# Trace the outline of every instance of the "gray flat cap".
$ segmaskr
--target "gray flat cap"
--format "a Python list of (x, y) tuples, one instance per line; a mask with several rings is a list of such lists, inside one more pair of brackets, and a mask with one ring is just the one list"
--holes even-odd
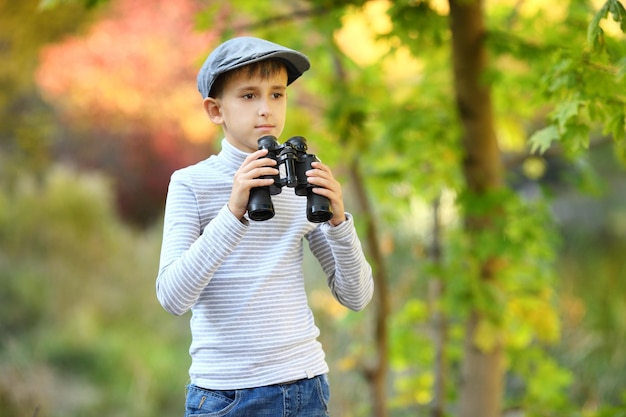
[(198, 88), (203, 98), (207, 98), (216, 79), (220, 74), (252, 63), (271, 58), (279, 59), (285, 62), (288, 75), (288, 86), (310, 68), (310, 62), (304, 54), (269, 41), (252, 37), (236, 37), (221, 44), (208, 56), (197, 76), (197, 82)]

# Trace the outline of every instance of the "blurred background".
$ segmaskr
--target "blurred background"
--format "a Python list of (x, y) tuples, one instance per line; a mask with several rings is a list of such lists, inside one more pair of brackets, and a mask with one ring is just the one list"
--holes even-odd
[[(501, 416), (626, 416), (626, 179), (625, 98), (626, 52), (621, 1), (485, 0), (481, 8), (490, 60), (482, 79), (489, 87), (505, 192), (496, 201), (503, 219), (496, 230), (479, 236), (463, 227), (472, 208), (482, 206), (466, 194), (463, 131), (455, 103), (448, 1), (341, 1), (53, 0), (0, 1), (0, 417), (149, 416), (182, 416), (189, 363), (189, 316), (172, 317), (157, 304), (155, 289), (165, 197), (171, 172), (218, 152), (221, 134), (205, 116), (195, 82), (197, 71), (209, 52), (224, 39), (236, 35), (258, 35), (306, 53), (313, 68), (291, 87), (286, 136), (306, 135), (312, 151), (331, 166), (344, 185), (347, 210), (355, 215), (364, 247), (376, 273), (377, 295), (365, 312), (351, 313), (333, 301), (318, 264), (307, 254), (307, 289), (331, 370), (331, 416), (468, 416), (460, 403), (467, 319), (473, 310), (485, 313), (472, 338), (486, 352), (499, 347), (503, 355)], [(476, 279), (477, 264), (494, 253), (502, 266), (495, 286)]]

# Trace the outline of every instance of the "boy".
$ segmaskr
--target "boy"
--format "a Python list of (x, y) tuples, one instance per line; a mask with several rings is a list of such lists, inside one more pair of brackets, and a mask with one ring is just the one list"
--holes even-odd
[(166, 203), (161, 260), (156, 284), (158, 300), (171, 314), (180, 315), (191, 309), (191, 354), (190, 383), (187, 389), (186, 416), (328, 416), (329, 389), (326, 375), (328, 368), (305, 293), (302, 266), (304, 237), (325, 272), (330, 289), (337, 300), (355, 311), (363, 309), (372, 297), (373, 287), (371, 268), (364, 256), (350, 215), (344, 211), (341, 187), (327, 166), (317, 161), (306, 174), (308, 182), (317, 186), (313, 191), (329, 198), (334, 216), (326, 223), (312, 223), (306, 220), (306, 198), (297, 195), (289, 188), (271, 198), (276, 214), (271, 220), (251, 222), (245, 213), (251, 188), (271, 185), (274, 180), (261, 177), (277, 174), (276, 161), (267, 157), (267, 150), (258, 150), (257, 140), (264, 135), (281, 136), (286, 116), (286, 87), (310, 68), (308, 58), (301, 53), (258, 38), (238, 37), (223, 43), (210, 54), (198, 74), (198, 86), (208, 118), (223, 128), (222, 152), (195, 165), (179, 170), (172, 175)]

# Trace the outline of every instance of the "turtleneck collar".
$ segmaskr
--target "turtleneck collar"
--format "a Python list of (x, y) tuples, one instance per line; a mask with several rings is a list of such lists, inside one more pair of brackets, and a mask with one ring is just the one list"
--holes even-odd
[(222, 149), (217, 156), (220, 161), (227, 169), (230, 174), (234, 174), (239, 168), (245, 159), (249, 154), (245, 152), (238, 149), (231, 144), (224, 138), (221, 143)]

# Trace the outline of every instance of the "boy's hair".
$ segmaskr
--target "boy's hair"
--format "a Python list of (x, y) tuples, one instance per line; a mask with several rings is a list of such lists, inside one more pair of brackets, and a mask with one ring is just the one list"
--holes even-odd
[(239, 74), (244, 73), (249, 78), (254, 78), (258, 77), (262, 79), (267, 79), (272, 76), (279, 74), (284, 68), (286, 71), (286, 65), (281, 59), (267, 59), (248, 64), (242, 67), (239, 67), (221, 74), (218, 76), (213, 84), (209, 93), (209, 97), (216, 98), (220, 98), (223, 93), (225, 85)]

